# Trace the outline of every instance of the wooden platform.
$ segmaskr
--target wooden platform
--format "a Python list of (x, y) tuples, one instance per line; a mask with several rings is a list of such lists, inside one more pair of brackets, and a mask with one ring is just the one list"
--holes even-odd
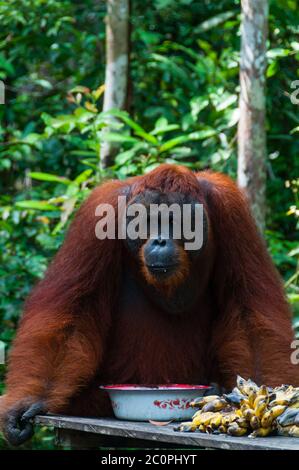
[(216, 435), (204, 434), (199, 432), (191, 433), (185, 433), (174, 431), (174, 425), (170, 424), (166, 426), (156, 426), (146, 422), (132, 422), (106, 418), (102, 419), (94, 419), (66, 416), (50, 415), (36, 416), (35, 423), (38, 425), (54, 427), (57, 432), (58, 439), (58, 443), (66, 445), (75, 448), (95, 448), (101, 446), (120, 446), (122, 445), (128, 447), (131, 442), (136, 448), (136, 440), (143, 444), (142, 447), (155, 447), (159, 445), (180, 447), (184, 446), (215, 449), (230, 450), (299, 450), (299, 439), (275, 436), (263, 438), (233, 437), (225, 435)]

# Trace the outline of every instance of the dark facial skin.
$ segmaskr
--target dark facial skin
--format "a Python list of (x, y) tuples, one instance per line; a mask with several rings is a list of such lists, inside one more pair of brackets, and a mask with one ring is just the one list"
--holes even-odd
[[(210, 269), (202, 269), (206, 264), (207, 252), (206, 247), (208, 239), (208, 220), (204, 211), (203, 224), (203, 246), (197, 250), (185, 250), (184, 245), (187, 240), (183, 238), (173, 239), (173, 225), (174, 221), (170, 219), (169, 235), (165, 236), (163, 225), (159, 219), (159, 233), (152, 235), (148, 229), (147, 239), (126, 239), (126, 245), (133, 259), (132, 268), (135, 272), (136, 278), (149, 298), (166, 312), (174, 314), (179, 314), (191, 310), (201, 292), (197, 285), (201, 284), (205, 288)], [(147, 209), (149, 222), (149, 205), (165, 203), (168, 207), (174, 203), (179, 204), (182, 210), (183, 204), (190, 204), (192, 208), (191, 215), (191, 227), (194, 232), (195, 224), (194, 206), (198, 201), (191, 200), (190, 196), (178, 193), (163, 194), (157, 191), (148, 191), (132, 199), (129, 205), (135, 203), (144, 205)], [(196, 265), (202, 266), (198, 270), (194, 269)], [(130, 216), (127, 220), (127, 224), (131, 221)], [(169, 289), (173, 282), (174, 287)], [(197, 281), (200, 276), (200, 282)]]

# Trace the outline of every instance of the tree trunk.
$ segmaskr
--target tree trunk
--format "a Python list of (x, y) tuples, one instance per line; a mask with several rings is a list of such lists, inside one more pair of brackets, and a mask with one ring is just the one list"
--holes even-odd
[(265, 222), (266, 200), (266, 157), (267, 153), (266, 146), (265, 117), (265, 84), (267, 25), (268, 13), (268, 0), (242, 0), (241, 47), (240, 76), (240, 94), (239, 105), (240, 115), (238, 131), (238, 182), (240, 187), (245, 189), (258, 226), (263, 230)]
[[(125, 109), (127, 99), (128, 81), (129, 59), (129, 0), (107, 0), (106, 33), (106, 60), (105, 89), (103, 111), (108, 111), (114, 108), (121, 109)], [(108, 142), (103, 142), (101, 146), (101, 164), (102, 168), (106, 168), (112, 164), (117, 150), (117, 146)], [(105, 130), (109, 132), (109, 123)]]

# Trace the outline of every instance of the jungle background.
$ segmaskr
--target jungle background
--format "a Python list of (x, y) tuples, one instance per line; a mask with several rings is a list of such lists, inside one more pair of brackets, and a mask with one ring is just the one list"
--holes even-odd
[[(194, 169), (210, 168), (227, 173), (236, 179), (237, 165), (237, 116), (239, 84), (240, 2), (236, 0), (153, 0), (149, 2), (135, 0), (131, 2), (131, 30), (129, 114), (114, 112), (119, 117), (115, 129), (103, 135), (106, 117), (102, 111), (105, 71), (105, 27), (106, 3), (99, 0), (0, 0), (0, 78), (5, 84), (5, 105), (0, 105), (0, 338), (8, 351), (15, 333), (24, 300), (33, 286), (42, 276), (51, 258), (61, 244), (70, 221), (76, 209), (94, 186), (109, 176), (123, 178), (149, 171), (161, 162), (176, 162)], [(290, 101), (291, 83), (298, 79), (299, 41), (299, 9), (297, 0), (270, 0), (267, 81), (267, 210), (265, 235), (270, 253), (285, 282), (286, 292), (294, 313), (294, 328), (299, 330), (299, 251), (298, 234), (299, 208), (298, 191), (299, 185), (298, 106)], [(119, 150), (112, 167), (103, 169), (99, 163), (100, 148), (104, 139), (118, 144)], [(53, 435), (42, 428), (25, 448), (50, 449), (54, 446)], [(0, 366), (0, 394), (4, 391), (5, 366)], [(0, 450), (7, 446), (0, 436)]]

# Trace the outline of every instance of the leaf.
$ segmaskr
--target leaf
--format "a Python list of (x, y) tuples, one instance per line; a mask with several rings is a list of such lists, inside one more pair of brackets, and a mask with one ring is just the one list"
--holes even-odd
[(174, 149), (173, 156), (176, 159), (181, 159), (189, 157), (192, 151), (190, 147), (186, 147), (187, 146), (183, 147), (177, 147)]
[(179, 136), (169, 140), (162, 145), (159, 149), (160, 153), (162, 153), (171, 149), (177, 146), (190, 140), (188, 136), (184, 135), (183, 136)]
[(94, 170), (95, 171), (99, 170), (98, 169), (98, 165), (95, 165), (97, 164), (91, 162), (91, 161), (87, 159), (82, 159), (84, 160), (80, 160), (80, 161), (83, 165), (88, 166)]
[(79, 93), (86, 94), (90, 93), (90, 89), (88, 87), (82, 86), (77, 86), (73, 88), (70, 91), (70, 93)]
[(93, 172), (91, 169), (88, 169), (84, 171), (75, 178), (74, 182), (78, 184), (79, 185), (84, 182), (87, 181)]
[(161, 163), (155, 162), (157, 163), (153, 163), (147, 166), (146, 166), (144, 171), (146, 174), (157, 168), (160, 164)]
[(154, 145), (158, 145), (158, 140), (152, 135), (148, 133), (142, 131), (138, 132), (137, 131), (134, 133), (148, 142)]
[(158, 143), (157, 139), (152, 135), (148, 133), (138, 124), (130, 118), (127, 112), (115, 109), (108, 112), (111, 115), (120, 119), (131, 128), (134, 130), (135, 134), (141, 137), (147, 141), (154, 144), (155, 145), (159, 144)]
[(38, 85), (39, 85), (43, 88), (48, 89), (46, 90), (51, 90), (53, 89), (53, 85), (47, 80), (43, 79), (38, 79), (33, 82)]
[(198, 25), (193, 31), (193, 35), (195, 32), (195, 34), (205, 32), (209, 30), (218, 26), (227, 20), (231, 18), (237, 14), (237, 12), (235, 11), (226, 11), (228, 12), (221, 13), (212, 17)]
[(87, 109), (82, 107), (79, 107), (75, 110), (74, 115), (75, 117), (77, 122), (82, 123), (87, 123), (89, 120), (94, 119), (95, 116), (94, 113)]
[(288, 253), (288, 256), (294, 257), (295, 256), (299, 256), (299, 246), (295, 248)]
[(92, 150), (73, 150), (69, 152), (71, 153), (69, 154), (73, 155), (84, 156), (90, 157), (90, 156), (94, 157), (96, 156), (96, 152)]
[(299, 301), (299, 294), (291, 294), (293, 293), (287, 295), (288, 299), (291, 303), (294, 303)]
[(97, 108), (94, 104), (89, 101), (86, 101), (85, 104), (86, 109), (91, 112), (96, 113), (98, 113), (98, 109)]
[(237, 95), (230, 95), (216, 106), (216, 111), (222, 111), (229, 107), (230, 106), (237, 101), (238, 98)]
[(136, 131), (141, 132), (146, 132), (142, 127), (130, 118), (128, 113), (126, 111), (122, 111), (117, 109), (112, 109), (103, 114), (111, 115), (120, 119), (124, 122), (130, 127)]
[(172, 131), (177, 130), (181, 127), (180, 126), (175, 124), (169, 124), (169, 125), (159, 129), (155, 129), (151, 132), (153, 136), (154, 135), (157, 135), (164, 134), (164, 133)]
[(29, 133), (23, 138), (22, 142), (25, 143), (32, 145), (39, 144), (42, 139), (42, 138), (41, 134), (33, 133)]
[(130, 143), (136, 143), (140, 142), (136, 139), (128, 135), (123, 134), (110, 132), (104, 131), (106, 132), (102, 132), (101, 137), (102, 140), (110, 142), (121, 143), (129, 142)]
[(49, 211), (56, 211), (58, 208), (56, 206), (52, 205), (45, 201), (28, 200), (24, 201), (19, 201), (15, 203), (16, 208), (25, 209), (42, 210)]
[(200, 96), (192, 98), (192, 99), (190, 103), (191, 111), (192, 118), (195, 120), (197, 119), (199, 113), (209, 105), (209, 101), (207, 98)]
[(69, 179), (55, 175), (47, 173), (39, 172), (30, 172), (29, 175), (31, 178), (43, 181), (53, 182), (62, 183), (67, 185), (71, 183), (71, 182)]
[(101, 97), (105, 90), (105, 86), (104, 84), (100, 86), (97, 89), (92, 92), (92, 96), (93, 96), (95, 100), (97, 100)]
[(63, 227), (72, 213), (75, 207), (77, 201), (77, 197), (75, 196), (70, 198), (65, 201), (62, 207), (61, 220), (61, 227)]
[(115, 159), (115, 163), (120, 166), (125, 164), (135, 156), (137, 152), (141, 150), (146, 148), (144, 144), (142, 143), (141, 143), (134, 145), (133, 148), (127, 151), (119, 153), (116, 157)]
[(205, 129), (207, 130), (196, 131), (194, 132), (189, 134), (189, 140), (202, 140), (208, 138), (217, 134), (217, 131), (213, 129)]
[(279, 69), (278, 61), (273, 61), (268, 67), (266, 73), (267, 78), (269, 78), (275, 75)]
[(158, 119), (155, 124), (155, 127), (151, 132), (152, 135), (158, 135), (163, 134), (167, 132), (179, 129), (179, 125), (175, 124), (168, 124), (168, 122), (166, 118), (162, 117)]
[(190, 76), (188, 75), (186, 70), (176, 63), (174, 57), (170, 58), (157, 53), (153, 53), (152, 52), (151, 57), (153, 60), (153, 64), (156, 68), (157, 64), (159, 64), (163, 65), (163, 70), (167, 70), (168, 73), (170, 73), (185, 84), (190, 86), (190, 88), (194, 88), (194, 84), (192, 80), (190, 80)]
[(15, 71), (14, 66), (7, 60), (3, 54), (4, 53), (0, 53), (0, 68), (4, 69), (7, 73), (9, 75), (14, 75)]
[(268, 59), (273, 59), (281, 57), (285, 57), (289, 55), (290, 51), (289, 49), (278, 48), (274, 48), (267, 51), (266, 55)]

